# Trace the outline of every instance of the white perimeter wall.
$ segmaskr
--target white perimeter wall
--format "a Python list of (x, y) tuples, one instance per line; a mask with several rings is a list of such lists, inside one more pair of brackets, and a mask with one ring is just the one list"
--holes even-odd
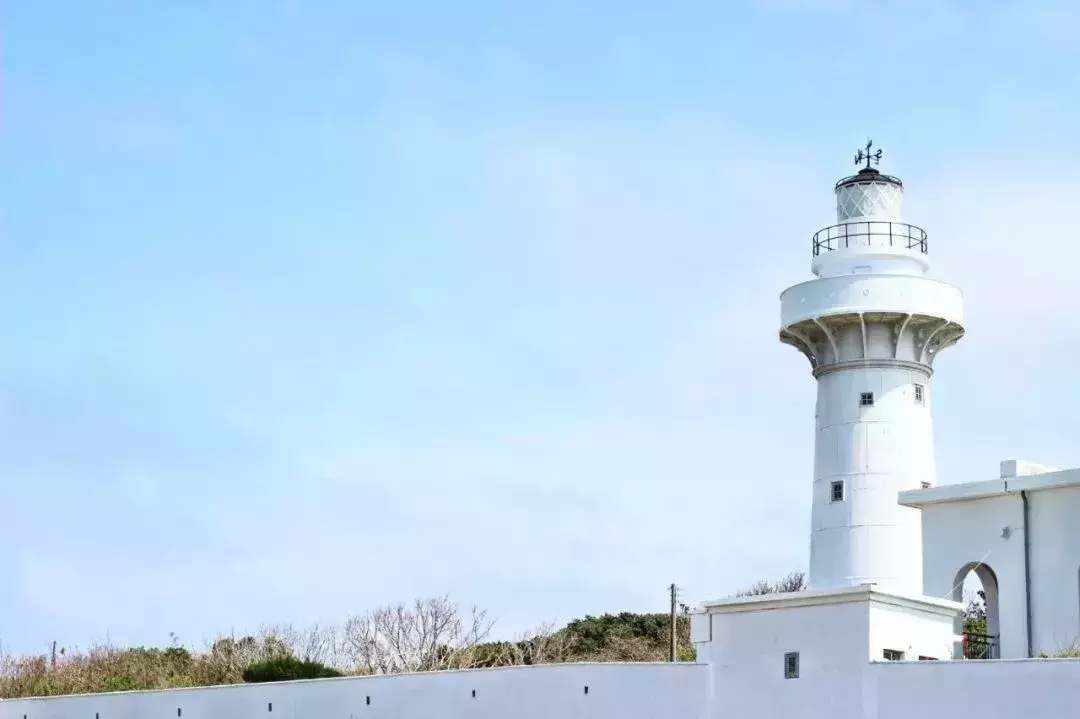
[(1017, 661), (980, 661), (888, 663), (870, 665), (865, 687), (868, 694), (866, 706), (876, 706), (876, 712), (859, 715), (868, 719), (910, 719), (914, 717), (942, 717), (952, 719), (975, 717), (983, 719), (1020, 719), (1076, 717), (1080, 703), (1080, 660), (1021, 660)]
[(508, 719), (703, 719), (708, 688), (707, 667), (699, 664), (573, 664), (484, 670), (338, 679), (150, 692), (103, 694), (46, 699), (0, 701), (0, 719), (216, 719)]
[[(750, 654), (744, 667), (732, 654), (725, 668), (692, 664), (670, 665), (564, 665), (147, 692), (0, 701), (0, 719), (172, 719), (180, 708), (180, 719), (278, 719), (291, 717), (317, 719), (464, 719), (651, 719), (777, 717), (788, 719), (910, 719), (914, 717), (979, 717), (985, 719), (1020, 719), (1075, 716), (1080, 697), (1080, 660), (959, 661), (866, 663), (861, 641), (837, 653), (803, 655), (800, 679), (785, 680), (774, 658)], [(837, 606), (802, 617), (826, 620), (824, 630), (833, 629)]]
[(714, 692), (709, 716), (718, 719), (744, 719), (762, 717), (782, 717), (786, 719), (881, 719), (943, 718), (1018, 719), (1073, 717), (1080, 715), (1080, 660), (1051, 659), (1043, 660), (866, 662), (864, 658), (850, 666), (855, 654), (849, 648), (826, 657), (804, 652), (801, 656), (800, 678), (785, 681), (775, 659), (762, 663), (753, 656), (746, 657), (748, 666), (715, 667)]

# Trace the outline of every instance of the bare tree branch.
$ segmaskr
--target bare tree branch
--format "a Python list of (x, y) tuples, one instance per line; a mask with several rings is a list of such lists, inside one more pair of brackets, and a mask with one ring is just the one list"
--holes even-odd
[(396, 604), (346, 619), (342, 635), (343, 658), (350, 662), (354, 670), (363, 674), (388, 674), (467, 667), (471, 665), (472, 649), (487, 638), (493, 625), (484, 611), (474, 607), (467, 616), (463, 616), (455, 605), (446, 596), (416, 600), (412, 605)]
[(747, 589), (736, 592), (734, 597), (742, 597), (784, 593), (803, 591), (805, 587), (805, 573), (801, 571), (796, 571), (774, 582), (766, 580), (760, 580), (756, 582)]

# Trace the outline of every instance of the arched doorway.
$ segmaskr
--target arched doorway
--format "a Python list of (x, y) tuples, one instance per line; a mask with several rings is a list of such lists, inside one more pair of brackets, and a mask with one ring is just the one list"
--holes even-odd
[(980, 562), (973, 562), (966, 565), (959, 570), (954, 581), (953, 600), (965, 605), (964, 640), (964, 659), (993, 659), (999, 657), (1000, 626), (999, 621), (998, 584), (996, 575), (990, 566)]

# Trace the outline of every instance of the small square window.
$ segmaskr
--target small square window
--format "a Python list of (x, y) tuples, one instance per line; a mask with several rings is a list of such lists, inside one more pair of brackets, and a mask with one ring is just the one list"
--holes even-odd
[(795, 679), (799, 677), (799, 652), (791, 652), (784, 655), (784, 674), (786, 679)]
[(914, 401), (918, 404), (924, 404), (925, 398), (925, 392), (924, 385), (920, 384), (914, 384)]
[(921, 484), (921, 488), (924, 489), (928, 489), (931, 487), (931, 483), (928, 481), (922, 481)]
[(883, 650), (883, 656), (885, 660), (890, 661), (903, 661), (905, 656), (903, 651), (888, 649)]
[(860, 394), (860, 406), (874, 406), (874, 396), (873, 392), (864, 392)]
[(831, 482), (831, 502), (842, 502), (844, 499), (844, 482), (841, 480)]

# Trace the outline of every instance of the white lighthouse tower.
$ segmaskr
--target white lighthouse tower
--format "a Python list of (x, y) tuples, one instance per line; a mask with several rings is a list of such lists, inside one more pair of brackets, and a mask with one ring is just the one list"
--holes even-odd
[(691, 618), (691, 634), (700, 660), (724, 669), (713, 676), (719, 715), (743, 716), (755, 712), (763, 690), (781, 713), (804, 716), (807, 694), (794, 679), (809, 678), (815, 691), (830, 697), (832, 714), (843, 714), (865, 699), (862, 682), (854, 681), (871, 661), (950, 659), (959, 656), (963, 604), (923, 594), (921, 517), (918, 509), (899, 504), (900, 492), (935, 485), (930, 380), (935, 357), (963, 335), (961, 292), (929, 277), (927, 232), (902, 220), (902, 181), (873, 169), (882, 154), (868, 145), (855, 156), (859, 171), (835, 184), (837, 222), (813, 235), (811, 269), (816, 278), (782, 292), (780, 339), (806, 354), (818, 384), (810, 566), (808, 590), (759, 596), (736, 596), (705, 603)]
[(818, 384), (809, 587), (818, 591), (873, 584), (878, 590), (918, 596), (922, 594), (922, 542), (919, 510), (898, 505), (898, 492), (935, 485), (931, 376), (935, 357), (963, 335), (961, 294), (957, 288), (925, 276), (929, 268), (927, 232), (904, 221), (902, 214), (903, 182), (872, 168), (882, 155), (869, 144), (856, 155), (856, 164), (866, 163), (855, 175), (840, 180), (835, 186), (837, 223), (813, 234), (811, 271), (818, 278), (790, 287), (782, 295), (780, 340), (801, 350), (809, 359)]

